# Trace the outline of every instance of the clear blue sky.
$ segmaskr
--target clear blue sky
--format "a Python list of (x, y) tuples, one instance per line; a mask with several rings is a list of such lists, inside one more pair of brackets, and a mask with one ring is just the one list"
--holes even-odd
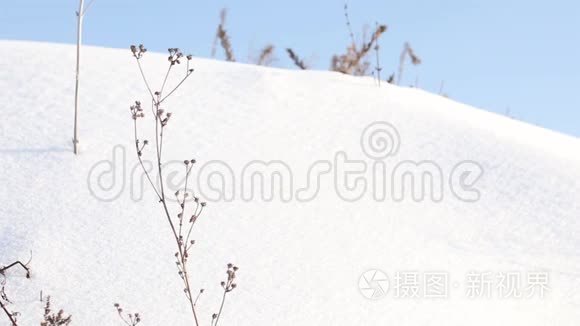
[[(518, 119), (580, 137), (580, 33), (580, 2), (569, 0), (535, 1), (511, 0), (423, 0), (359, 0), (349, 2), (351, 19), (355, 33), (360, 35), (365, 24), (372, 28), (376, 21), (387, 24), (390, 30), (382, 39), (381, 58), (386, 73), (397, 70), (399, 54), (405, 41), (409, 41), (424, 62), (419, 68), (407, 68), (404, 84), (412, 84), (418, 76), (420, 88), (438, 92), (441, 81), (445, 81), (445, 92), (452, 98), (490, 111), (505, 113), (507, 109)], [(277, 47), (275, 67), (292, 67), (283, 49), (291, 46), (316, 69), (328, 69), (331, 55), (343, 51), (349, 40), (345, 25), (342, 0), (244, 1), (210, 1), (176, 0), (170, 1), (94, 0), (85, 21), (85, 44), (124, 48), (133, 43), (144, 43), (150, 50), (163, 51), (169, 47), (178, 47), (199, 56), (209, 56), (221, 7), (229, 8), (228, 26), (238, 61), (246, 61), (266, 44), (271, 43)], [(68, 0), (3, 0), (0, 6), (0, 39), (32, 40), (71, 43), (75, 41), (75, 12), (78, 1)]]

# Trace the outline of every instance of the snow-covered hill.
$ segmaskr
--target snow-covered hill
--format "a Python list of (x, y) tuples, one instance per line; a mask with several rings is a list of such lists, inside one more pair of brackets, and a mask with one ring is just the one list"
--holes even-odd
[[(240, 265), (238, 287), (227, 301), (221, 325), (579, 325), (580, 313), (580, 140), (473, 108), (427, 92), (383, 84), (379, 89), (372, 78), (356, 78), (328, 72), (290, 71), (193, 58), (194, 74), (165, 106), (174, 116), (166, 135), (166, 161), (197, 158), (199, 166), (230, 167), (234, 183), (228, 182), (227, 193), (235, 195), (233, 200), (210, 201), (197, 230), (192, 263), (194, 287), (207, 289), (198, 304), (205, 326), (218, 307), (226, 262)], [(147, 104), (147, 93), (129, 50), (85, 47), (80, 120), (81, 156), (71, 154), (74, 77), (74, 47), (67, 45), (4, 41), (0, 43), (0, 87), (2, 98), (0, 137), (0, 264), (32, 256), (32, 280), (27, 280), (17, 270), (8, 275), (7, 288), (23, 325), (38, 325), (42, 312), (39, 292), (52, 295), (54, 305), (73, 315), (73, 326), (121, 325), (112, 306), (116, 302), (143, 315), (143, 325), (193, 325), (173, 260), (174, 244), (158, 203), (149, 187), (140, 187), (133, 144), (129, 105), (138, 98)], [(256, 161), (281, 161), (292, 173), (291, 200), (244, 200), (244, 167)], [(404, 187), (391, 172), (428, 160), (431, 173), (441, 172), (442, 199), (415, 201), (410, 194), (397, 201)], [(166, 68), (166, 54), (147, 53), (142, 64), (156, 86), (160, 83)], [(339, 171), (355, 163), (340, 162), (344, 156), (367, 169), (351, 192), (344, 185)], [(297, 191), (307, 186), (309, 170), (315, 164), (331, 171), (320, 176), (318, 193)], [(385, 197), (374, 200), (373, 169), (378, 166), (387, 170)], [(447, 297), (428, 298), (424, 290), (433, 288), (432, 275), (447, 275)], [(502, 297), (502, 277), (509, 274), (521, 277), (515, 288), (523, 297)], [(546, 297), (527, 298), (529, 284), (539, 284), (548, 275)], [(477, 293), (478, 277), (491, 280), (491, 299)], [(385, 144), (371, 132), (382, 128), (391, 136)], [(217, 194), (206, 186), (206, 198)], [(364, 275), (377, 278), (365, 285)], [(404, 297), (418, 288), (415, 299)], [(380, 282), (383, 272), (391, 282)], [(0, 315), (0, 325), (8, 324)]]

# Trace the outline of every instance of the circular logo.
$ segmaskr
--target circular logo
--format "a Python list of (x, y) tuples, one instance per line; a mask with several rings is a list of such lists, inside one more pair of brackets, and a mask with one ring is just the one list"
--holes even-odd
[(383, 271), (374, 269), (376, 270), (370, 270), (361, 275), (359, 282), (359, 288), (362, 295), (366, 298), (372, 300), (377, 300), (382, 298), (388, 293), (389, 287), (389, 280), (387, 275)]
[(366, 127), (361, 136), (361, 147), (364, 153), (370, 158), (376, 160), (384, 159), (388, 157), (396, 155), (398, 153), (400, 146), (400, 135), (397, 129), (391, 123), (380, 121), (382, 122), (375, 122)]

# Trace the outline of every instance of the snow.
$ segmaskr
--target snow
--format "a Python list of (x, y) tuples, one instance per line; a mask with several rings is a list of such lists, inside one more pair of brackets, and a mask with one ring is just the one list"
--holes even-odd
[[(204, 325), (208, 325), (220, 301), (220, 285), (229, 261), (240, 266), (238, 286), (226, 303), (221, 325), (578, 325), (580, 317), (580, 140), (468, 106), (421, 90), (383, 84), (379, 89), (372, 78), (357, 78), (329, 72), (283, 70), (193, 58), (194, 74), (165, 106), (174, 115), (166, 133), (166, 161), (196, 158), (200, 167), (213, 160), (227, 163), (236, 174), (235, 200), (210, 202), (197, 228), (191, 266), (194, 288), (205, 288), (198, 307)], [(167, 223), (151, 189), (144, 187), (143, 200), (133, 198), (130, 176), (137, 161), (132, 146), (132, 124), (128, 106), (138, 98), (147, 104), (147, 92), (129, 50), (85, 47), (82, 77), (80, 123), (81, 156), (71, 154), (74, 82), (74, 46), (45, 43), (0, 41), (0, 86), (3, 96), (0, 129), (0, 264), (31, 257), (32, 280), (15, 270), (8, 274), (6, 291), (13, 299), (12, 309), (21, 312), (21, 325), (38, 325), (42, 312), (39, 291), (52, 296), (53, 306), (73, 315), (73, 325), (121, 325), (112, 303), (143, 314), (143, 325), (193, 325), (173, 260), (174, 245)], [(305, 186), (310, 166), (321, 159), (333, 163), (338, 152), (345, 152), (348, 159), (374, 163), (361, 149), (361, 133), (371, 122), (385, 121), (396, 127), (400, 136), (399, 152), (384, 160), (388, 170), (403, 161), (434, 161), (447, 176), (459, 161), (476, 161), (485, 171), (476, 184), (481, 196), (475, 203), (455, 198), (446, 181), (441, 202), (384, 199), (376, 202), (368, 190), (361, 199), (350, 202), (341, 199), (334, 190), (333, 172), (320, 178), (321, 189), (313, 201), (243, 200), (239, 191), (243, 166), (252, 161), (282, 161), (293, 169), (295, 190)], [(549, 292), (545, 298), (469, 298), (465, 280), (470, 271), (481, 272), (549, 272)], [(396, 272), (449, 273), (449, 298), (396, 298), (393, 287)], [(95, 185), (93, 166), (105, 169), (118, 145), (115, 166), (117, 178), (112, 192), (119, 191), (118, 199), (101, 201), (90, 192)], [(359, 288), (359, 277), (373, 268), (385, 272), (391, 282), (387, 295), (379, 300), (366, 299)], [(166, 54), (147, 53), (142, 64), (155, 86), (160, 83), (167, 64)], [(9, 323), (0, 315), (0, 326)]]

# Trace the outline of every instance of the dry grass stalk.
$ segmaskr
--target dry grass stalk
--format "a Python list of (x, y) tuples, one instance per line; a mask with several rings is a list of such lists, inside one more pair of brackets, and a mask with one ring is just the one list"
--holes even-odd
[(308, 69), (307, 65), (304, 62), (291, 48), (287, 48), (286, 50), (289, 56), (295, 65), (301, 69), (304, 70)]
[(345, 1), (344, 10), (344, 12), (347, 28), (349, 32), (349, 35), (351, 39), (351, 44), (356, 44), (355, 37), (353, 32), (352, 27), (349, 16), (348, 9), (348, 5)]
[(274, 46), (272, 45), (267, 45), (267, 46), (263, 48), (258, 59), (257, 64), (258, 65), (265, 66), (269, 66), (273, 61), (274, 60), (273, 56), (274, 50)]
[(402, 80), (402, 79), (406, 58), (409, 57), (411, 61), (412, 64), (416, 66), (421, 64), (421, 59), (417, 56), (412, 48), (408, 42), (406, 42), (400, 56), (399, 71), (399, 73), (397, 79), (397, 83), (399, 86)]
[(445, 83), (446, 82), (442, 80), (440, 84), (440, 86), (438, 94), (441, 95), (443, 94)]
[(226, 59), (227, 61), (236, 62), (234, 55), (233, 50), (231, 43), (230, 38), (225, 27), (226, 20), (227, 14), (227, 9), (223, 8), (220, 13), (220, 23), (218, 26), (212, 49), (212, 57), (215, 57), (216, 53), (217, 43), (218, 39), (225, 53)]
[[(374, 48), (376, 53), (376, 63), (375, 70), (377, 75), (377, 79), (378, 85), (380, 88), (381, 82), (381, 74), (382, 68), (380, 65), (380, 47), (379, 40), (377, 37), (376, 43)], [(378, 30), (379, 26), (378, 22), (377, 24), (376, 22), (376, 30)]]

